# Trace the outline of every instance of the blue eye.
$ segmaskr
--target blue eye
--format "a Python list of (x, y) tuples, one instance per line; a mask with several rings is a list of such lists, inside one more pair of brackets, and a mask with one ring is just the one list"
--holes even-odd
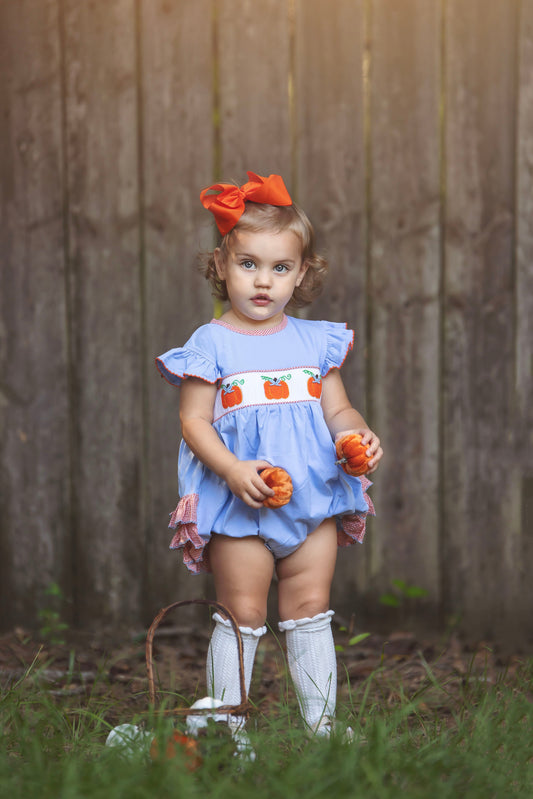
[(288, 267), (286, 265), (282, 264), (278, 264), (274, 267), (274, 271), (281, 274), (286, 272), (288, 271)]
[(246, 260), (241, 262), (241, 265), (245, 270), (249, 271), (255, 268), (255, 263), (250, 260)]

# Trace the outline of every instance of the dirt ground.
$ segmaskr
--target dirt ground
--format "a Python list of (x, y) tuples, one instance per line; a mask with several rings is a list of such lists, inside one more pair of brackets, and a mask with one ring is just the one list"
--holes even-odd
[[(335, 640), (339, 650), (339, 701), (348, 700), (357, 712), (367, 691), (366, 708), (376, 703), (392, 706), (410, 698), (418, 698), (419, 711), (451, 719), (464, 703), (466, 692), (495, 689), (504, 684), (519, 684), (527, 657), (520, 654), (502, 654), (494, 644), (482, 643), (473, 648), (465, 645), (454, 635), (445, 641), (427, 638), (419, 640), (413, 633), (398, 631), (386, 636), (372, 634), (359, 644), (349, 645), (350, 633), (334, 625)], [(86, 634), (67, 632), (61, 643), (45, 641), (21, 628), (0, 637), (0, 685), (3, 690), (23, 678), (28, 685), (37, 685), (58, 702), (82, 707), (89, 704), (112, 724), (130, 721), (148, 709), (148, 690), (144, 634), (129, 636), (123, 641)], [(208, 645), (209, 629), (194, 632), (189, 626), (164, 624), (157, 630), (153, 651), (153, 660), (161, 693), (174, 692), (183, 697), (183, 705), (206, 694), (204, 664)], [(287, 676), (283, 644), (270, 631), (262, 641), (258, 653), (250, 697), (261, 713), (276, 713), (280, 703), (295, 701)]]

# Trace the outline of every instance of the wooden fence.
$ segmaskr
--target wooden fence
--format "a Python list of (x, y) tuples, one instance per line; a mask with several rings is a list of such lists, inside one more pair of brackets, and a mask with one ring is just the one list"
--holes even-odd
[(209, 291), (193, 269), (195, 252), (213, 243), (213, 227), (198, 200), (199, 189), (218, 179), (244, 181), (246, 170), (283, 174), (291, 192), (308, 211), (333, 265), (329, 285), (309, 316), (348, 321), (356, 330), (356, 348), (344, 372), (350, 396), (381, 436), (387, 454), (372, 491), (378, 511), (364, 546), (342, 552), (331, 606), (369, 625), (383, 613), (378, 599), (399, 578), (429, 591), (413, 610), (443, 624), (459, 619), (470, 635), (531, 637), (533, 633), (533, 390), (533, 0), (0, 0), (0, 514), (0, 609), (2, 626), (35, 625), (48, 585), (58, 582), (67, 600), (67, 619), (78, 626), (130, 626), (145, 623), (165, 602), (213, 591), (208, 579), (190, 577), (168, 549), (167, 519), (177, 499), (178, 392), (159, 379), (153, 356), (180, 343), (213, 312)]

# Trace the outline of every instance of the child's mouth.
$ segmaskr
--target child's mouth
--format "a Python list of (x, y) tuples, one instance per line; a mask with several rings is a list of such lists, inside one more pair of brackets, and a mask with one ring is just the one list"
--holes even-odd
[(260, 306), (264, 306), (268, 305), (271, 301), (270, 299), (271, 298), (266, 295), (257, 295), (253, 297), (252, 298), (252, 302), (256, 305)]

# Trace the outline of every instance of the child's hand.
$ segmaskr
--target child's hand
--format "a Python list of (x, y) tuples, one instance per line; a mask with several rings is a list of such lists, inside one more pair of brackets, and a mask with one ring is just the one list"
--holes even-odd
[(368, 446), (366, 452), (370, 459), (368, 463), (368, 469), (366, 473), (369, 474), (376, 470), (383, 455), (383, 451), (380, 445), (380, 441), (376, 434), (367, 427), (347, 430), (336, 433), (335, 442), (347, 435), (351, 435), (356, 434), (361, 436), (361, 443)]
[(236, 461), (230, 468), (225, 476), (225, 480), (232, 493), (252, 508), (259, 508), (263, 507), (262, 503), (265, 498), (274, 496), (275, 491), (264, 482), (258, 473), (262, 469), (269, 467), (271, 464), (262, 460), (255, 461)]

